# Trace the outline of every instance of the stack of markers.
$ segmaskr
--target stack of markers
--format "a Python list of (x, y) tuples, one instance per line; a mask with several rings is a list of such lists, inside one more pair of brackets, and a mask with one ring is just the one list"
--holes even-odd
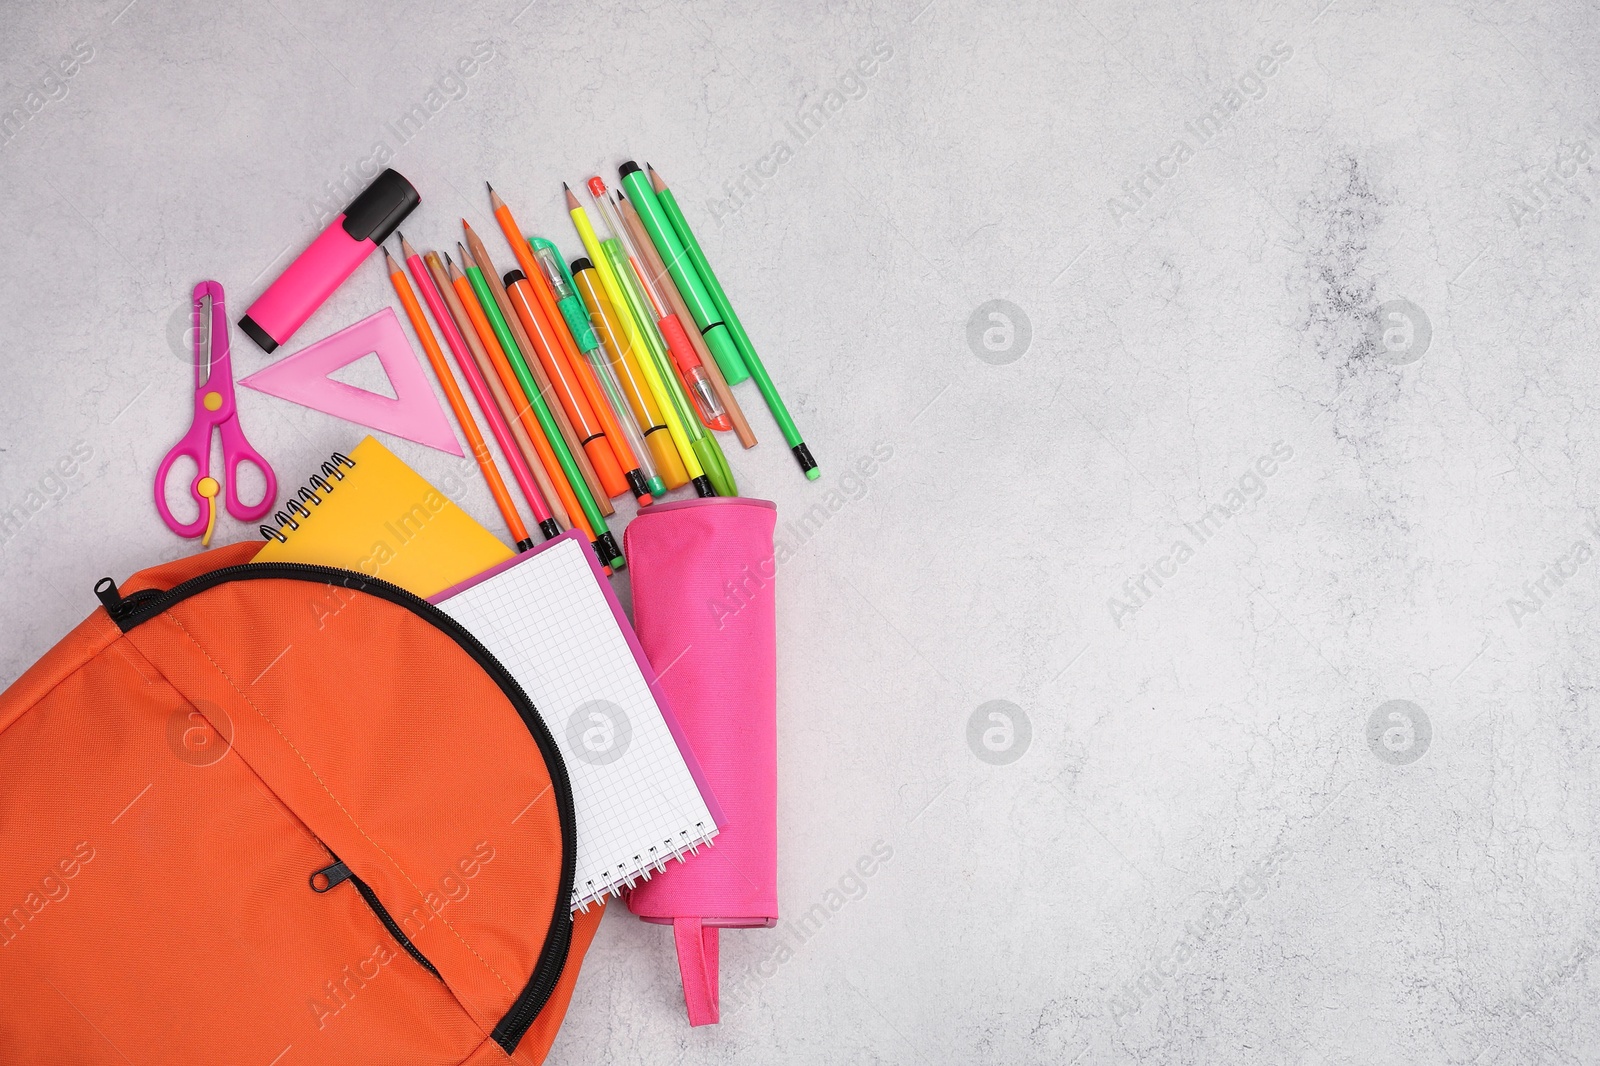
[[(500, 275), (480, 239), (465, 220), (456, 260), (432, 251), (420, 256), (401, 235), (402, 256), (469, 385), (545, 538), (575, 524), (587, 534), (603, 564), (618, 569), (626, 564), (605, 519), (615, 513), (610, 499), (632, 491), (640, 506), (689, 483), (700, 496), (733, 496), (738, 490), (714, 431), (733, 431), (746, 449), (757, 443), (730, 385), (753, 378), (807, 479), (820, 472), (669, 189), (655, 171), (629, 162), (619, 167), (623, 193), (594, 176), (585, 185), (604, 229), (597, 232), (584, 207), (566, 185), (567, 208), (587, 256), (565, 263), (551, 240), (525, 236), (503, 200), (489, 187), (492, 210), (519, 268)], [(447, 365), (404, 271), (386, 252), (389, 275), (520, 550), (533, 543)]]

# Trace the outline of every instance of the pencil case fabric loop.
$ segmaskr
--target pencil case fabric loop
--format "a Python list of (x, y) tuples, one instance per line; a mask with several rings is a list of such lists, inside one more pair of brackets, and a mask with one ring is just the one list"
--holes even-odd
[(718, 934), (722, 928), (769, 927), (777, 922), (777, 818), (776, 669), (773, 536), (777, 507), (768, 501), (739, 498), (709, 498), (653, 505), (640, 513), (625, 532), (636, 632), (727, 820), (711, 848), (682, 864), (673, 864), (628, 892), (629, 910), (646, 922), (672, 925), (690, 1024), (701, 1025), (718, 1021)]

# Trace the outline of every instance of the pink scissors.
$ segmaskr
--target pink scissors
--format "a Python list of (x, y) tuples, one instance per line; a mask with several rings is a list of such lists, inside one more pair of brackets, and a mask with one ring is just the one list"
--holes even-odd
[[(194, 372), (194, 418), (189, 432), (166, 454), (155, 477), (154, 492), (156, 506), (167, 526), (183, 537), (203, 536), (202, 544), (208, 545), (216, 522), (216, 497), (222, 488), (208, 473), (213, 431), (220, 431), (226, 483), (226, 510), (241, 521), (256, 521), (269, 511), (277, 491), (275, 475), (267, 461), (248, 443), (238, 422), (223, 288), (219, 282), (209, 280), (198, 283), (193, 292)], [(182, 523), (172, 514), (166, 503), (167, 478), (173, 464), (184, 456), (196, 462), (196, 473), (189, 490), (199, 509), (195, 521)], [(251, 506), (241, 502), (237, 493), (237, 470), (241, 463), (250, 462), (264, 474), (265, 488), (261, 501)]]

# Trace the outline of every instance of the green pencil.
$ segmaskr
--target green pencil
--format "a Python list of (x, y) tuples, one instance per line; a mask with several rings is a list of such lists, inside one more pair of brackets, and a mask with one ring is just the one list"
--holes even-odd
[(717, 310), (720, 319), (727, 327), (744, 362), (806, 477), (814, 481), (821, 475), (817, 465), (770, 377), (689, 226), (671, 191), (657, 172), (647, 164), (651, 188)]
[(596, 504), (536, 383), (480, 268), (459, 243), (458, 252), (462, 260), (466, 276), (490, 326), (526, 396), (568, 482), (594, 533), (596, 550), (602, 561), (617, 570), (625, 567), (625, 559)]

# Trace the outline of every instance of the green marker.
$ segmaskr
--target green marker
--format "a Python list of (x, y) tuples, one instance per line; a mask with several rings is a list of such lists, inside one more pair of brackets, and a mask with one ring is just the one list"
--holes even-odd
[(595, 535), (594, 547), (599, 558), (614, 569), (625, 568), (625, 559), (596, 504), (536, 383), (481, 270), (458, 244), (466, 275), (488, 322), (528, 400), (558, 462)]
[(649, 181), (634, 161), (628, 161), (619, 168), (622, 182), (650, 237), (674, 281), (706, 343), (731, 386), (750, 377), (736, 344), (667, 216), (663, 212)]
[[(653, 168), (649, 168), (650, 184), (660, 206), (712, 299), (719, 317), (734, 340), (752, 377), (807, 478), (815, 481), (820, 475), (817, 465), (728, 299), (670, 190)], [(727, 374), (729, 381), (733, 381), (733, 374)]]
[(609, 362), (605, 358), (567, 266), (553, 243), (541, 237), (529, 237), (528, 241), (532, 254), (540, 267), (580, 352), (588, 362), (595, 378), (611, 407), (614, 417), (638, 463), (648, 492), (657, 497), (664, 496), (668, 490), (658, 472)]
[[(717, 496), (738, 496), (738, 491), (724, 454), (714, 436), (703, 429), (698, 416), (683, 390), (676, 372), (668, 361), (668, 354), (653, 318), (646, 309), (645, 296), (640, 289), (625, 252), (614, 234), (600, 243), (618, 279), (627, 307), (645, 341), (646, 357), (652, 359), (664, 383), (696, 455)], [(610, 216), (602, 209), (602, 216), (610, 227)]]

